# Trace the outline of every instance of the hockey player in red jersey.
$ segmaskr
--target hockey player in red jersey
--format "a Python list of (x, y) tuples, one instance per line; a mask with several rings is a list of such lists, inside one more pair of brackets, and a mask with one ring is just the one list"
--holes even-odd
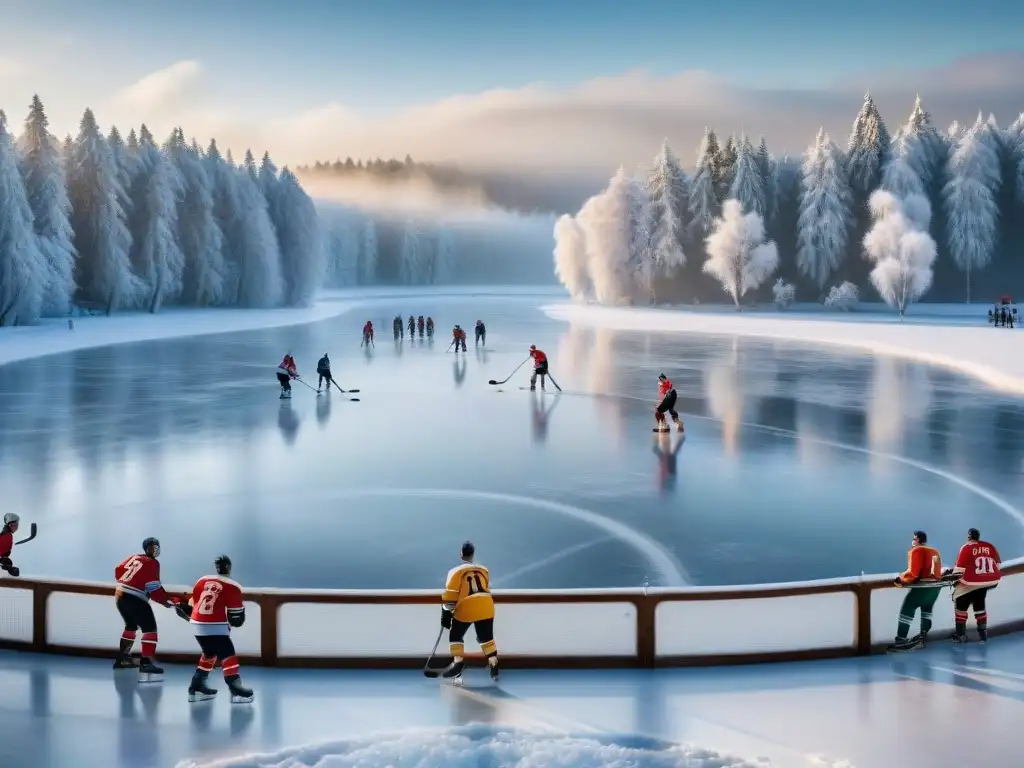
[(290, 353), (285, 355), (281, 363), (276, 370), (277, 377), (282, 389), (280, 397), (284, 399), (291, 397), (291, 389), (290, 380), (299, 378), (296, 363)]
[(658, 432), (668, 432), (669, 428), (665, 418), (665, 412), (669, 413), (679, 432), (684, 431), (684, 426), (675, 408), (677, 399), (677, 393), (671, 381), (665, 374), (661, 373), (658, 378), (660, 403), (655, 410), (656, 426), (653, 431)]
[(539, 375), (541, 380), (541, 389), (545, 390), (546, 377), (548, 373), (548, 360), (546, 354), (534, 345), (530, 345), (529, 356), (533, 359), (534, 365), (534, 369), (530, 379), (530, 391), (536, 390), (536, 382)]
[(971, 528), (968, 532), (966, 543), (961, 547), (954, 567), (945, 572), (944, 577), (959, 578), (952, 595), (954, 603), (955, 630), (952, 640), (958, 643), (967, 643), (966, 628), (969, 610), (973, 611), (980, 642), (985, 643), (987, 639), (987, 620), (986, 597), (989, 590), (997, 586), (1001, 578), (1000, 555), (993, 545), (981, 539), (979, 529)]
[(459, 352), (461, 346), (462, 351), (466, 352), (466, 334), (460, 325), (455, 325), (453, 329), (453, 343), (455, 353)]
[(150, 537), (143, 541), (141, 553), (131, 555), (116, 566), (114, 573), (116, 582), (115, 599), (117, 608), (124, 622), (124, 630), (120, 640), (119, 651), (113, 665), (115, 669), (135, 668), (131, 653), (138, 630), (142, 629), (141, 650), (141, 662), (138, 669), (141, 682), (160, 682), (164, 671), (153, 663), (158, 640), (157, 626), (150, 602), (154, 601), (166, 607), (173, 607), (176, 602), (165, 592), (160, 580), (160, 567), (157, 559), (160, 553), (160, 545), (158, 539)]
[(225, 554), (215, 560), (215, 575), (205, 576), (198, 580), (193, 589), (191, 601), (192, 609), (190, 614), (184, 606), (179, 607), (179, 615), (188, 616), (202, 653), (189, 688), (189, 702), (209, 700), (218, 692), (207, 685), (208, 676), (220, 660), (225, 680), (231, 694), (231, 703), (249, 703), (253, 701), (253, 691), (242, 686), (239, 674), (239, 664), (230, 635), (230, 628), (244, 625), (245, 615), (241, 586), (229, 578), (232, 566), (231, 561)]
[(362, 333), (363, 340), (361, 346), (365, 346), (368, 347), (372, 345), (374, 341), (374, 331), (372, 321), (368, 320), (363, 328)]
[(13, 564), (11, 556), (15, 542), (13, 536), (19, 530), (20, 518), (16, 513), (6, 513), (3, 518), (3, 524), (0, 530), (0, 570), (6, 571), (13, 577), (17, 577), (21, 574), (19, 568)]

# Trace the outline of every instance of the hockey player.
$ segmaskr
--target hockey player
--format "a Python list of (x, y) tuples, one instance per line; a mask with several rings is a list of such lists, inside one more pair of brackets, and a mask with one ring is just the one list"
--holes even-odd
[(399, 340), (400, 337), (404, 339), (404, 327), (400, 316), (396, 316), (393, 321), (393, 332), (395, 340)]
[[(909, 589), (900, 609), (897, 635), (893, 644), (888, 647), (889, 651), (904, 651), (913, 650), (923, 647), (932, 625), (932, 610), (941, 590), (941, 557), (937, 550), (927, 545), (927, 534), (923, 531), (914, 531), (912, 545), (908, 555), (908, 568), (895, 581), (893, 585)], [(908, 639), (909, 631), (918, 608), (921, 612), (921, 632), (913, 638)]]
[(541, 389), (545, 390), (545, 383), (548, 372), (548, 362), (546, 354), (534, 345), (531, 344), (529, 354), (534, 362), (534, 369), (530, 379), (530, 391), (536, 390), (536, 383), (538, 376), (541, 378)]
[(12, 563), (11, 556), (14, 545), (14, 535), (18, 530), (21, 518), (15, 513), (6, 513), (3, 518), (3, 524), (0, 530), (0, 570), (6, 571), (13, 577), (19, 577), (20, 569)]
[(434, 332), (434, 322), (431, 317), (427, 317), (426, 322), (426, 329), (428, 338), (433, 338)]
[(1001, 578), (1000, 555), (993, 545), (981, 539), (979, 529), (972, 528), (968, 531), (966, 543), (961, 547), (954, 567), (947, 570), (944, 576), (959, 579), (952, 595), (954, 602), (955, 631), (952, 640), (958, 643), (967, 643), (966, 627), (969, 609), (973, 611), (980, 642), (985, 643), (987, 639), (987, 621), (986, 596), (989, 590), (997, 586)]
[(449, 629), (450, 650), (453, 660), (441, 675), (452, 680), (455, 685), (461, 685), (464, 666), (464, 638), (470, 626), (474, 627), (477, 640), (486, 657), (491, 678), (495, 681), (499, 679), (498, 652), (494, 637), (494, 603), (489, 588), (489, 573), (486, 567), (474, 562), (475, 546), (467, 540), (461, 547), (462, 564), (449, 571), (442, 597), (441, 623), (443, 628)]
[(476, 345), (485, 344), (486, 336), (486, 328), (484, 324), (481, 320), (477, 320), (475, 327), (475, 341)]
[(417, 319), (417, 325), (418, 335), (421, 340), (424, 336), (425, 327), (425, 323), (424, 316), (420, 315)]
[(318, 393), (326, 380), (327, 390), (330, 391), (330, 386), (333, 380), (331, 374), (330, 363), (328, 355), (325, 351), (324, 356), (317, 362), (318, 385), (317, 389)]
[(368, 320), (364, 326), (362, 331), (363, 337), (362, 345), (369, 346), (373, 343), (374, 335), (374, 331), (372, 321)]
[(158, 639), (157, 626), (150, 602), (154, 601), (168, 608), (176, 606), (176, 601), (167, 594), (161, 584), (159, 563), (160, 545), (156, 538), (151, 537), (143, 540), (141, 553), (130, 555), (116, 566), (114, 573), (116, 583), (115, 598), (117, 609), (124, 622), (124, 630), (121, 636), (118, 654), (113, 664), (114, 669), (135, 668), (131, 654), (138, 629), (142, 629), (141, 650), (141, 663), (138, 669), (140, 682), (158, 682), (162, 681), (163, 669), (155, 665), (154, 660)]
[(241, 586), (230, 578), (232, 563), (225, 554), (215, 560), (215, 575), (204, 576), (195, 583), (190, 601), (191, 612), (183, 605), (178, 614), (188, 617), (202, 653), (189, 687), (189, 702), (209, 700), (218, 692), (207, 685), (208, 676), (219, 661), (222, 667), (224, 678), (231, 694), (231, 703), (252, 703), (253, 691), (242, 686), (239, 674), (239, 663), (230, 634), (231, 627), (241, 627), (246, 619)]
[(656, 426), (653, 431), (658, 432), (668, 432), (669, 428), (665, 418), (665, 412), (669, 413), (678, 431), (683, 433), (684, 427), (675, 408), (677, 397), (677, 393), (673, 386), (671, 380), (662, 372), (658, 377), (660, 403), (655, 409)]
[(414, 316), (410, 315), (408, 319), (408, 331), (410, 335), (411, 339), (415, 337), (415, 320)]
[(455, 325), (453, 329), (453, 342), (456, 354), (458, 352), (461, 344), (461, 349), (465, 352), (467, 348), (466, 343), (466, 333), (459, 325)]
[(283, 399), (291, 397), (291, 389), (290, 380), (299, 378), (297, 368), (293, 357), (288, 353), (284, 357), (276, 372), (277, 377), (282, 389), (280, 397)]

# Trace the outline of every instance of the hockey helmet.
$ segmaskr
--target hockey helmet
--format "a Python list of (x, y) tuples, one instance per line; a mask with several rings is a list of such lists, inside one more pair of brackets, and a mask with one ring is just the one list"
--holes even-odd
[(662, 373), (660, 375), (659, 373), (658, 379), (662, 381), (666, 380), (667, 378), (666, 374)]
[(12, 512), (4, 514), (3, 520), (3, 525), (6, 526), (15, 525), (19, 523), (20, 517), (15, 513)]
[(160, 553), (160, 543), (158, 539), (154, 537), (147, 537), (142, 544), (142, 551), (148, 555), (150, 554), (150, 550), (153, 549), (153, 553), (149, 556), (158, 557)]
[(230, 558), (226, 555), (221, 555), (216, 558), (214, 562), (216, 573), (219, 575), (226, 576), (230, 575), (232, 566)]

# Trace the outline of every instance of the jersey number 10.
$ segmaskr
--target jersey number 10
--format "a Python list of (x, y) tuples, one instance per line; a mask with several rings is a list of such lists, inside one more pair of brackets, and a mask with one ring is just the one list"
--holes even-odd
[(981, 556), (975, 559), (975, 572), (978, 574), (994, 574), (996, 571), (996, 565), (993, 557)]

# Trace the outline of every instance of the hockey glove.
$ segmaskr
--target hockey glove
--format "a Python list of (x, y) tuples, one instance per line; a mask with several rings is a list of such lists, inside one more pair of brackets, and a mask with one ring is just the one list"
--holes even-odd
[(227, 612), (227, 619), (230, 626), (237, 628), (243, 626), (245, 619), (245, 614), (244, 609), (239, 611), (229, 610)]
[(190, 621), (191, 617), (191, 611), (188, 606), (181, 603), (174, 604), (175, 611), (179, 617), (186, 621)]
[(893, 586), (898, 587), (903, 587), (904, 585), (901, 579), (898, 578), (893, 581)]
[(446, 629), (450, 629), (452, 626), (453, 616), (453, 612), (446, 609), (442, 609), (441, 618), (441, 626)]
[(20, 575), (20, 571), (17, 566), (14, 566), (12, 560), (8, 557), (2, 557), (0, 560), (0, 569), (1, 569), (7, 572), (13, 577), (17, 577)]

